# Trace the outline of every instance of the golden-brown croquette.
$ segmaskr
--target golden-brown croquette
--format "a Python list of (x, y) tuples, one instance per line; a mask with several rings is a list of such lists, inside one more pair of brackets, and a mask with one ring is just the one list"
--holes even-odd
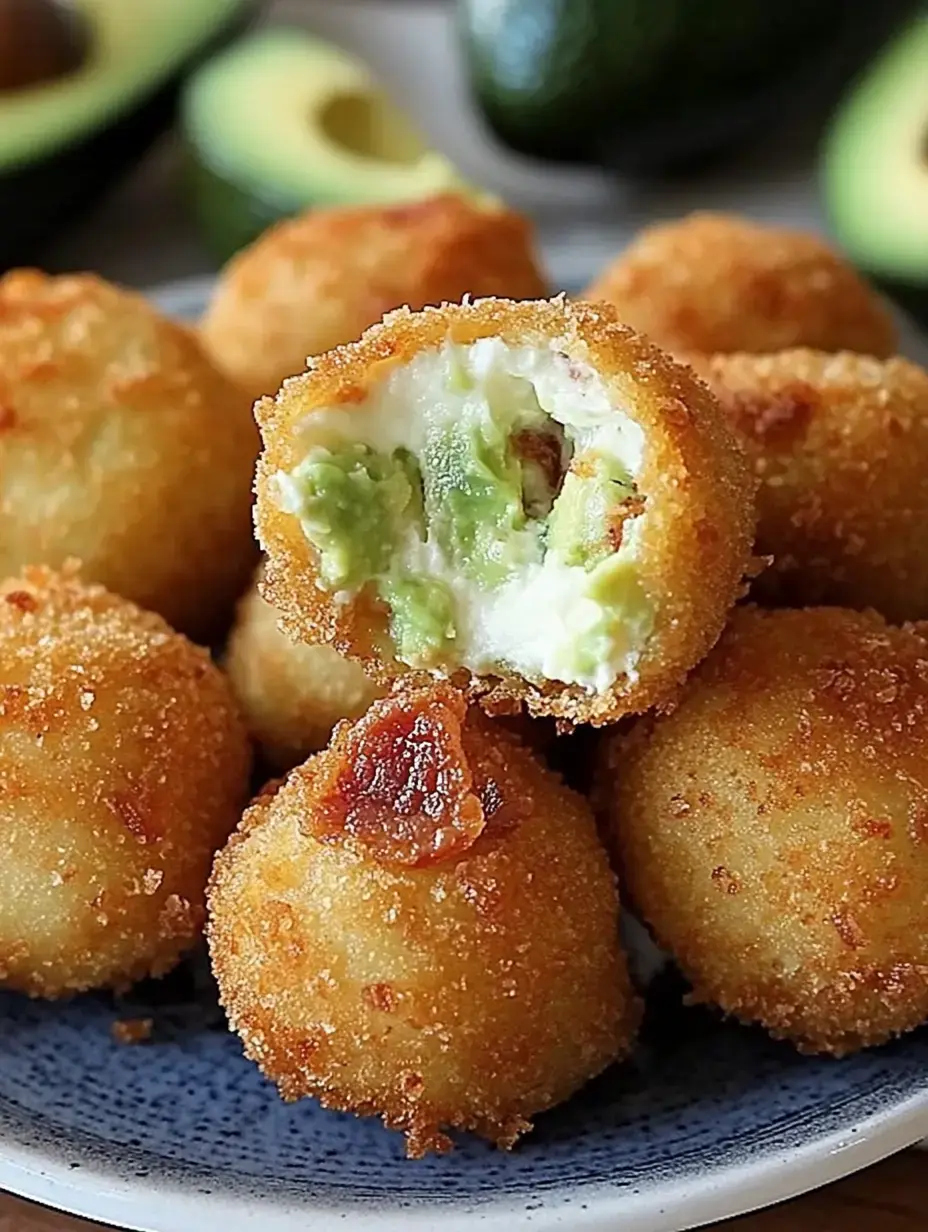
[(746, 1022), (757, 1022), (806, 1051), (844, 1054), (914, 1028), (928, 1017), (928, 630), (925, 626), (891, 627), (878, 614), (833, 608), (767, 611), (749, 607), (738, 610), (715, 650), (689, 678), (672, 713), (638, 723), (629, 736), (608, 736), (597, 789), (633, 903), (692, 982), (697, 1000), (717, 1005)]
[(493, 712), (524, 703), (533, 715), (601, 724), (661, 701), (714, 643), (740, 590), (753, 536), (753, 478), (718, 403), (701, 381), (625, 327), (606, 305), (572, 304), (562, 298), (526, 303), (496, 300), (392, 314), (359, 341), (315, 359), (309, 371), (255, 406), (265, 445), (258, 471), (256, 520), (268, 557), (265, 594), (281, 613), (285, 629), (300, 640), (330, 642), (384, 683), (399, 675), (451, 677)]
[(238, 604), (237, 617), (226, 649), (225, 668), (248, 727), (269, 766), (278, 771), (286, 771), (326, 745), (337, 721), (358, 718), (382, 691), (365, 674), (361, 666), (326, 645), (310, 645), (293, 641), (278, 627), (278, 615), (253, 585)]
[(716, 356), (698, 365), (719, 395), (747, 449), (759, 481), (756, 551), (773, 557), (771, 565), (758, 576), (752, 594), (764, 601), (799, 607), (823, 603), (875, 609), (896, 622), (928, 618), (928, 372), (898, 357), (885, 362), (847, 353), (832, 355), (799, 350), (768, 356)]
[(530, 225), (523, 216), (496, 205), (482, 204), (451, 194), (409, 204), (314, 210), (276, 225), (227, 265), (201, 326), (202, 339), (216, 363), (254, 398), (274, 394), (286, 377), (303, 372), (307, 358), (354, 340), (388, 311), (405, 305), (415, 309), (471, 296), (504, 296), (515, 299), (535, 299), (548, 293), (547, 281), (534, 254)]
[(877, 295), (845, 260), (814, 234), (758, 224), (738, 216), (698, 212), (681, 219), (648, 227), (585, 290), (583, 298), (613, 303), (621, 319), (673, 354), (735, 352), (769, 353), (797, 346), (830, 351), (847, 350), (884, 357), (895, 352), (896, 334), (892, 319)]
[(0, 984), (38, 996), (55, 997), (94, 987), (121, 987), (137, 979), (166, 972), (199, 935), (204, 917), (204, 890), (214, 852), (234, 828), (247, 793), (250, 748), (226, 681), (205, 652), (171, 630), (160, 618), (97, 586), (84, 585), (70, 569), (58, 574), (36, 566), (0, 585)]
[(292, 772), (283, 786), (259, 797), (216, 862), (209, 889), (209, 943), (223, 1004), (249, 1055), (289, 1100), (314, 1095), (324, 1106), (377, 1116), (406, 1134), (409, 1155), (450, 1148), (446, 1128), (470, 1129), (506, 1148), (531, 1127), (531, 1116), (565, 1099), (630, 1048), (640, 1016), (618, 939), (618, 903), (614, 881), (589, 808), (510, 733), (465, 704), (461, 695), (442, 685), (378, 700), (358, 723), (340, 725), (329, 749)]
[(213, 368), (189, 330), (162, 317), (141, 298), (90, 275), (51, 277), (35, 271), (15, 271), (0, 279), (0, 578), (31, 563), (60, 567), (70, 556), (82, 559), (84, 576), (163, 615), (172, 625), (201, 640), (213, 635), (227, 621), (255, 563), (250, 492), (259, 439), (243, 394)]

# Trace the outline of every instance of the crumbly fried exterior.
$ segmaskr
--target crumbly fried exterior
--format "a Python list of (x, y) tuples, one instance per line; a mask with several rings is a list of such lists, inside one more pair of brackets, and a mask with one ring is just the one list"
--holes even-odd
[(584, 291), (584, 298), (612, 302), (623, 321), (648, 335), (656, 344), (675, 354), (733, 352), (769, 353), (797, 346), (829, 351), (848, 350), (885, 358), (897, 349), (892, 319), (876, 294), (840, 256), (814, 234), (761, 225), (737, 216), (698, 212), (681, 219), (649, 227)]
[(85, 576), (163, 615), (174, 626), (201, 640), (214, 635), (226, 621), (254, 566), (256, 554), (250, 527), (251, 485), (258, 440), (246, 398), (210, 365), (190, 332), (158, 315), (143, 299), (88, 275), (50, 277), (35, 271), (13, 271), (0, 280), (0, 576), (9, 576), (32, 562), (58, 567), (69, 557), (81, 558)]
[(171, 630), (163, 620), (98, 587), (83, 585), (71, 570), (58, 574), (36, 566), (0, 585), (0, 983), (36, 996), (56, 997), (93, 987), (118, 986), (167, 971), (198, 936), (204, 919), (204, 889), (213, 854), (236, 824), (247, 795), (250, 749), (226, 682), (204, 651)]
[(824, 603), (876, 609), (893, 622), (928, 618), (928, 372), (898, 357), (886, 362), (847, 353), (832, 355), (798, 349), (771, 356), (716, 356), (697, 365), (716, 389), (752, 459), (759, 482), (757, 552), (774, 557), (771, 566), (758, 576), (752, 592), (761, 600), (798, 607)]
[(387, 1126), (405, 1131), (410, 1156), (450, 1149), (447, 1128), (470, 1129), (506, 1148), (529, 1129), (532, 1115), (563, 1100), (630, 1048), (640, 1015), (618, 939), (618, 905), (614, 879), (588, 807), (510, 733), (472, 709), (467, 716), (461, 695), (443, 687), (379, 699), (359, 724), (340, 726), (330, 748), (291, 773), (284, 786), (258, 797), (216, 862), (209, 889), (209, 944), (223, 1004), (249, 1055), (289, 1100), (314, 1095), (324, 1106), (382, 1117)]
[(315, 210), (277, 224), (227, 265), (201, 327), (201, 336), (214, 361), (254, 398), (274, 394), (286, 377), (303, 372), (308, 357), (354, 340), (387, 312), (404, 305), (415, 309), (471, 296), (506, 296), (516, 299), (535, 299), (548, 293), (547, 281), (534, 254), (530, 224), (524, 217), (501, 207), (477, 204), (450, 193), (411, 204)]
[(694, 375), (622, 325), (607, 305), (573, 304), (562, 298), (526, 303), (491, 299), (414, 313), (399, 309), (356, 342), (319, 357), (304, 376), (287, 381), (275, 399), (263, 399), (255, 408), (265, 445), (258, 467), (256, 518), (259, 536), (269, 555), (264, 592), (281, 614), (284, 627), (299, 640), (332, 642), (341, 652), (362, 661), (370, 675), (385, 682), (399, 674), (425, 682), (430, 674), (412, 672), (390, 656), (386, 614), (361, 593), (353, 602), (338, 604), (316, 585), (316, 557), (295, 516), (282, 512), (274, 499), (273, 477), (278, 470), (290, 471), (301, 460), (300, 421), (314, 407), (357, 404), (393, 364), (407, 363), (419, 352), (442, 345), (446, 339), (465, 345), (487, 336), (501, 336), (509, 345), (555, 345), (569, 356), (589, 364), (601, 375), (619, 407), (642, 427), (647, 445), (638, 485), (648, 502), (640, 537), (640, 578), (656, 610), (655, 628), (638, 665), (638, 679), (620, 679), (610, 690), (593, 696), (578, 686), (550, 682), (532, 683), (516, 675), (477, 678), (462, 670), (455, 681), (492, 711), (525, 704), (530, 714), (554, 716), (568, 723), (608, 723), (663, 700), (717, 640), (730, 607), (740, 591), (754, 533), (754, 484), (743, 453), (712, 394)]
[(225, 669), (249, 729), (269, 766), (278, 772), (286, 771), (326, 745), (338, 720), (359, 718), (382, 691), (366, 676), (362, 668), (327, 645), (308, 645), (291, 640), (278, 626), (278, 613), (260, 596), (255, 583), (240, 602), (225, 656)]
[(640, 722), (629, 735), (607, 737), (597, 789), (634, 903), (693, 984), (696, 1000), (715, 1004), (746, 1022), (757, 1022), (806, 1051), (843, 1054), (882, 1042), (922, 1023), (928, 1011), (928, 626), (889, 627), (876, 613), (829, 608), (770, 612), (742, 607), (714, 651), (686, 682), (678, 707), (667, 716)]

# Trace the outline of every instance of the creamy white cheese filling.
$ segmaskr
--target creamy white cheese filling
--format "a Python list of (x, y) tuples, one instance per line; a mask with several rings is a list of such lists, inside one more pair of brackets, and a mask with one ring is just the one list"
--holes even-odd
[[(592, 567), (570, 562), (546, 544), (546, 521), (534, 518), (510, 536), (500, 575), (491, 585), (461, 568), (429, 526), (409, 525), (392, 551), (400, 570), (440, 582), (452, 599), (454, 634), (444, 662), (407, 662), (441, 671), (461, 666), (481, 674), (512, 670), (534, 681), (555, 680), (600, 693), (622, 677), (636, 678), (637, 665), (653, 624), (653, 609), (639, 582), (636, 564), (646, 508), (624, 523), (619, 549)], [(634, 484), (640, 473), (645, 442), (641, 426), (611, 403), (607, 387), (593, 368), (568, 357), (556, 345), (511, 347), (498, 338), (485, 338), (466, 346), (448, 342), (437, 350), (422, 352), (406, 365), (391, 367), (363, 404), (316, 409), (297, 426), (308, 460), (360, 443), (385, 456), (401, 449), (423, 464), (433, 440), (451, 432), (509, 433), (550, 421), (560, 425), (573, 461), (595, 456), (607, 459)], [(304, 529), (313, 537), (304, 515), (305, 462), (290, 472), (276, 475), (280, 507), (304, 519)]]

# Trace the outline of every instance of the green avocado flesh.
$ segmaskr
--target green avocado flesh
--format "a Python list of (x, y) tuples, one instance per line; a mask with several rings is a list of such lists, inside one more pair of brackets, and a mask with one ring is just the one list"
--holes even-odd
[(483, 428), (451, 429), (428, 441), (422, 458), (426, 514), (431, 532), (449, 560), (462, 575), (488, 587), (500, 582), (516, 563), (538, 553), (538, 534), (528, 529), (522, 498), (522, 469), (501, 430), (493, 424)]
[(381, 90), (361, 61), (299, 29), (261, 29), (214, 59), (188, 82), (182, 101), (182, 126), (190, 155), (189, 182), (193, 207), (206, 240), (222, 259), (257, 236), (270, 222), (316, 205), (400, 203), (466, 187), (451, 163), (428, 147)]
[(596, 454), (584, 460), (582, 472), (571, 471), (565, 477), (562, 491), (548, 522), (548, 548), (568, 564), (591, 569), (616, 550), (610, 534), (610, 520), (635, 498), (636, 490), (626, 474), (613, 459), (601, 454)]
[(89, 136), (152, 92), (200, 47), (251, 6), (246, 0), (109, 0), (77, 0), (74, 15), (85, 31), (87, 53), (77, 71), (34, 87), (0, 94), (0, 172), (33, 163), (76, 140)]
[(301, 487), (300, 514), (306, 533), (320, 554), (320, 579), (330, 590), (354, 590), (386, 572), (404, 528), (421, 519), (421, 481), (414, 461), (397, 450), (392, 456), (375, 453), (364, 445), (358, 445), (336, 453), (321, 448), (312, 451), (295, 475)]
[(928, 14), (915, 19), (874, 62), (839, 109), (826, 138), (823, 157), (823, 181), (828, 214), (838, 238), (853, 260), (873, 274), (921, 288), (928, 288)]
[[(641, 592), (631, 563), (618, 555), (614, 527), (643, 511), (634, 483), (616, 460), (590, 448), (574, 459), (570, 470), (561, 427), (531, 405), (500, 411), (479, 423), (442, 421), (426, 434), (419, 459), (404, 450), (377, 452), (362, 444), (335, 449), (315, 448), (289, 478), (287, 507), (300, 517), (305, 535), (318, 552), (319, 581), (329, 591), (355, 592), (369, 583), (391, 612), (391, 634), (402, 661), (426, 666), (442, 657), (457, 638), (452, 577), (480, 592), (492, 591), (527, 566), (540, 566), (546, 559), (587, 573), (589, 598), (602, 609), (584, 630), (566, 670), (590, 676), (615, 640)], [(426, 542), (439, 552), (449, 575), (445, 579), (429, 575)]]

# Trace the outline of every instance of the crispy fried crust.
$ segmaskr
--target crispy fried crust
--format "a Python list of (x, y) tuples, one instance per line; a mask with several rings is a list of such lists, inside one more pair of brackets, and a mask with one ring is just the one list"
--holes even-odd
[(584, 291), (584, 298), (612, 302), (623, 321), (647, 334), (656, 344), (676, 354), (734, 352), (769, 353), (797, 346), (831, 351), (848, 350), (885, 358), (895, 351), (896, 337), (892, 319), (876, 294), (845, 261), (814, 234), (760, 225), (733, 215), (697, 212), (675, 221), (649, 227)]
[(261, 598), (255, 583), (240, 601), (234, 626), (226, 650), (224, 666), (251, 733), (270, 768), (284, 772), (325, 746), (337, 721), (359, 717), (381, 690), (367, 677), (360, 666), (326, 645), (312, 646), (294, 641), (279, 629), (277, 612)]
[[(616, 933), (618, 909), (614, 880), (587, 806), (508, 732), (474, 710), (465, 718), (461, 697), (442, 687), (377, 701), (362, 724), (340, 727), (330, 749), (291, 773), (284, 786), (257, 799), (214, 866), (209, 889), (209, 944), (223, 1004), (249, 1055), (289, 1100), (314, 1095), (325, 1106), (378, 1117), (406, 1134), (409, 1155), (450, 1148), (445, 1128), (471, 1129), (506, 1148), (529, 1128), (532, 1115), (567, 1098), (582, 1084), (629, 1050), (640, 1016)], [(375, 758), (377, 773), (367, 776), (368, 758)]]
[(805, 1051), (843, 1054), (915, 1028), (928, 1014), (928, 628), (887, 626), (877, 614), (825, 608), (769, 612), (742, 607), (714, 651), (686, 682), (677, 708), (668, 716), (637, 724), (629, 736), (611, 735), (605, 742), (597, 790), (633, 901), (694, 985), (695, 997), (792, 1041)]
[(286, 377), (303, 372), (307, 358), (353, 340), (390, 310), (405, 305), (415, 309), (471, 295), (532, 299), (550, 292), (534, 252), (531, 226), (524, 217), (501, 207), (477, 204), (455, 195), (446, 194), (412, 204), (315, 210), (275, 225), (227, 265), (201, 328), (203, 341), (216, 363), (254, 398), (274, 394)]
[(762, 601), (798, 606), (826, 603), (858, 608), (873, 607), (895, 622), (928, 618), (928, 373), (901, 358), (885, 362), (846, 353), (836, 355), (800, 350), (769, 356), (718, 356), (701, 362), (699, 368), (716, 389), (751, 457), (759, 480), (757, 552), (774, 557), (772, 565), (759, 576), (752, 591)]
[(98, 587), (82, 585), (74, 573), (32, 568), (0, 585), (0, 984), (52, 998), (92, 987), (119, 986), (169, 969), (198, 936), (204, 919), (204, 889), (213, 853), (235, 825), (246, 796), (250, 758), (247, 738), (225, 681), (205, 652), (170, 630), (163, 620)]
[(610, 691), (591, 696), (579, 687), (550, 682), (535, 685), (517, 676), (477, 678), (462, 670), (455, 681), (490, 709), (524, 704), (532, 715), (551, 715), (572, 723), (603, 724), (661, 701), (714, 643), (739, 592), (753, 536), (753, 484), (743, 454), (709, 390), (688, 371), (619, 323), (607, 305), (571, 304), (563, 298), (529, 303), (493, 299), (413, 313), (399, 309), (358, 341), (319, 357), (304, 376), (287, 381), (276, 398), (263, 400), (255, 407), (265, 444), (258, 470), (256, 518), (259, 535), (269, 555), (264, 593), (280, 611), (285, 629), (300, 640), (330, 642), (344, 653), (363, 662), (369, 674), (385, 682), (402, 673), (424, 682), (428, 674), (410, 672), (390, 657), (385, 614), (362, 595), (340, 607), (315, 584), (316, 561), (296, 517), (282, 512), (275, 503), (272, 478), (278, 470), (290, 471), (302, 458), (297, 426), (306, 413), (319, 406), (357, 403), (393, 364), (407, 363), (422, 350), (439, 347), (448, 338), (465, 345), (485, 336), (500, 336), (510, 345), (555, 344), (569, 356), (590, 364), (604, 379), (619, 407), (641, 425), (647, 442), (639, 486), (649, 502), (640, 537), (640, 576), (657, 610), (655, 630), (638, 666), (638, 680), (620, 679)]
[(171, 624), (202, 640), (212, 636), (223, 626), (257, 559), (250, 526), (250, 489), (259, 442), (246, 398), (211, 366), (188, 330), (159, 316), (143, 299), (88, 275), (50, 277), (35, 271), (15, 271), (0, 279), (0, 578), (34, 562), (59, 567), (68, 557), (80, 557), (86, 577), (161, 613)]

